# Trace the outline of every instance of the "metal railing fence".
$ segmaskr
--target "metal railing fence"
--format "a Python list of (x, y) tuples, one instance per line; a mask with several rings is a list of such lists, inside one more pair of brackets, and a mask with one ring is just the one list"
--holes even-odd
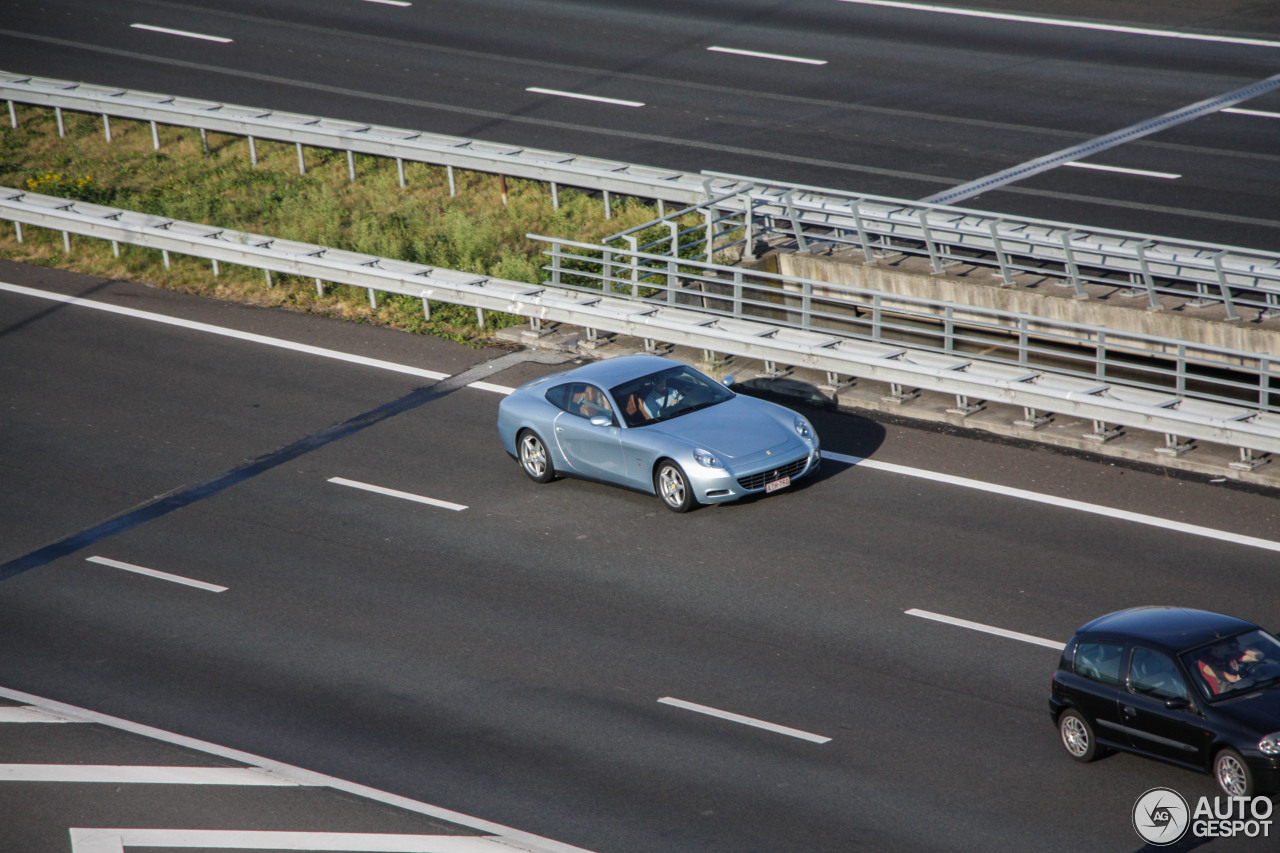
[(1050, 371), (1054, 373), (1230, 405), (1247, 405), (1263, 412), (1280, 413), (1280, 357), (1008, 311), (890, 293), (671, 256), (538, 235), (528, 236), (548, 244), (546, 270), (554, 286), (596, 290), (646, 303), (691, 308), (712, 317), (759, 321), (770, 325), (878, 344), (889, 344), (963, 360)]
[(356, 180), (354, 152), (396, 159), (402, 186), (406, 161), (447, 167), (458, 168), (548, 182), (556, 205), (558, 185), (602, 191), (608, 213), (610, 192), (658, 200), (659, 216), (651, 225), (664, 228), (677, 217), (665, 215), (664, 200), (687, 206), (705, 222), (701, 228), (681, 227), (666, 251), (709, 259), (707, 245), (718, 251), (740, 247), (750, 255), (759, 239), (782, 236), (800, 252), (837, 245), (860, 251), (867, 262), (902, 253), (926, 257), (937, 274), (957, 264), (986, 266), (1008, 286), (1020, 275), (1050, 278), (1085, 299), (1093, 288), (1120, 289), (1159, 311), (1162, 298), (1218, 308), (1227, 322), (1280, 314), (1280, 254), (1050, 221), (1003, 216), (980, 211), (711, 172), (692, 174), (556, 152), (229, 104), (0, 72), (0, 98), (7, 99), (11, 124), (17, 126), (16, 102), (55, 109), (61, 127), (63, 109), (101, 116), (109, 139), (111, 115), (151, 123), (154, 146), (159, 147), (159, 123), (247, 137), (255, 161), (254, 139), (269, 139), (297, 146), (299, 171), (306, 171), (303, 145), (347, 152), (351, 180)]
[[(1097, 440), (1105, 440), (1125, 426), (1164, 433), (1167, 452), (1182, 453), (1196, 440), (1240, 449), (1239, 467), (1250, 468), (1261, 462), (1254, 454), (1280, 453), (1280, 415), (1248, 405), (1230, 405), (1195, 397), (1189, 377), (1185, 394), (1126, 385), (1112, 375), (1105, 380), (1057, 373), (1028, 364), (1003, 364), (881, 341), (856, 340), (819, 328), (805, 329), (743, 314), (739, 317), (643, 295), (639, 282), (612, 272), (601, 274), (609, 290), (563, 282), (569, 276), (592, 272), (559, 265), (561, 283), (539, 285), (497, 279), (57, 198), (0, 187), (0, 218), (13, 223), (21, 240), (23, 224), (62, 233), (64, 250), (71, 251), (71, 234), (111, 241), (117, 253), (122, 242), (158, 250), (167, 264), (171, 251), (212, 261), (215, 275), (221, 262), (299, 276), (368, 290), (372, 301), (380, 292), (419, 298), (428, 317), (432, 299), (476, 308), (482, 325), (484, 310), (527, 316), (535, 333), (546, 323), (559, 323), (765, 361), (823, 371), (833, 383), (845, 376), (882, 381), (906, 398), (915, 388), (955, 395), (959, 412), (971, 411), (970, 401), (993, 401), (1022, 407), (1026, 426), (1034, 428), (1050, 412), (1092, 420)], [(784, 294), (788, 300), (814, 299), (801, 282), (799, 292)], [(726, 300), (728, 293), (698, 294), (695, 298)], [(618, 270), (617, 261), (593, 260)], [(795, 306), (787, 303), (778, 309), (793, 313)], [(652, 255), (664, 264), (672, 259)]]

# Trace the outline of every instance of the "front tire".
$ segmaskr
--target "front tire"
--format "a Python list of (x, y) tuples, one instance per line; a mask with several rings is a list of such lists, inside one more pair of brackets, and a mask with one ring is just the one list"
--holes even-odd
[(1078, 762), (1087, 763), (1099, 757), (1099, 749), (1097, 745), (1093, 727), (1084, 716), (1074, 709), (1068, 709), (1059, 716), (1059, 730), (1062, 743), (1069, 756)]
[(525, 429), (521, 431), (517, 438), (518, 458), (525, 473), (534, 481), (540, 483), (547, 483), (556, 478), (554, 467), (545, 443), (534, 431)]
[(1230, 797), (1252, 797), (1255, 793), (1255, 782), (1251, 771), (1240, 754), (1234, 749), (1226, 748), (1219, 752), (1214, 759), (1213, 775), (1220, 789)]
[(655, 491), (668, 509), (680, 513), (687, 512), (697, 505), (688, 478), (678, 464), (670, 460), (663, 460), (658, 466), (654, 475), (654, 485)]

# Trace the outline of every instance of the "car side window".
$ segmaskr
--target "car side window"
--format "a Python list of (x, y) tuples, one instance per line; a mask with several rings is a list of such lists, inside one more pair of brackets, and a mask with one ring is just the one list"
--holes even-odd
[(1123, 645), (1113, 643), (1083, 642), (1077, 647), (1074, 660), (1074, 669), (1075, 673), (1091, 680), (1113, 686), (1120, 686), (1124, 683), (1121, 674), (1121, 664)]
[(604, 392), (597, 387), (588, 383), (575, 382), (557, 386), (549, 390), (546, 395), (547, 400), (559, 408), (577, 416), (589, 419), (598, 415), (613, 416), (613, 410)]
[(1129, 686), (1133, 692), (1162, 700), (1173, 698), (1189, 698), (1186, 683), (1173, 660), (1164, 654), (1140, 647), (1136, 647), (1133, 652), (1129, 675)]

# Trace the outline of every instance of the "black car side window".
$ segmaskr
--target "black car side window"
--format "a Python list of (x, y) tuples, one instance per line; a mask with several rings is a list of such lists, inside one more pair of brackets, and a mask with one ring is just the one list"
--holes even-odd
[(1129, 681), (1130, 689), (1134, 692), (1161, 700), (1173, 698), (1190, 698), (1185, 681), (1173, 660), (1166, 655), (1137, 646), (1134, 650), (1130, 666)]
[(1121, 663), (1123, 648), (1121, 644), (1107, 643), (1083, 642), (1077, 647), (1074, 660), (1074, 669), (1075, 673), (1091, 680), (1113, 686), (1120, 686), (1124, 683), (1121, 674)]

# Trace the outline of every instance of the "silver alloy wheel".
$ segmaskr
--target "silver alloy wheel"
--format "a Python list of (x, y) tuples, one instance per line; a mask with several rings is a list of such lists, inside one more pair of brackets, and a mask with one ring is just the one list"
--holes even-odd
[(536, 480), (541, 480), (547, 476), (548, 462), (546, 449), (537, 435), (531, 432), (526, 432), (520, 439), (520, 461), (526, 472), (530, 477)]
[(1215, 775), (1222, 790), (1231, 796), (1246, 796), (1248, 792), (1248, 773), (1240, 758), (1231, 752), (1224, 752), (1218, 756), (1215, 762)]
[(677, 511), (683, 511), (689, 507), (689, 487), (682, 471), (673, 463), (668, 462), (661, 466), (658, 473), (658, 490), (659, 494), (668, 507)]
[(1065, 714), (1061, 720), (1060, 729), (1062, 741), (1067, 751), (1075, 758), (1081, 758), (1089, 751), (1090, 743), (1090, 734), (1083, 720), (1073, 714)]

